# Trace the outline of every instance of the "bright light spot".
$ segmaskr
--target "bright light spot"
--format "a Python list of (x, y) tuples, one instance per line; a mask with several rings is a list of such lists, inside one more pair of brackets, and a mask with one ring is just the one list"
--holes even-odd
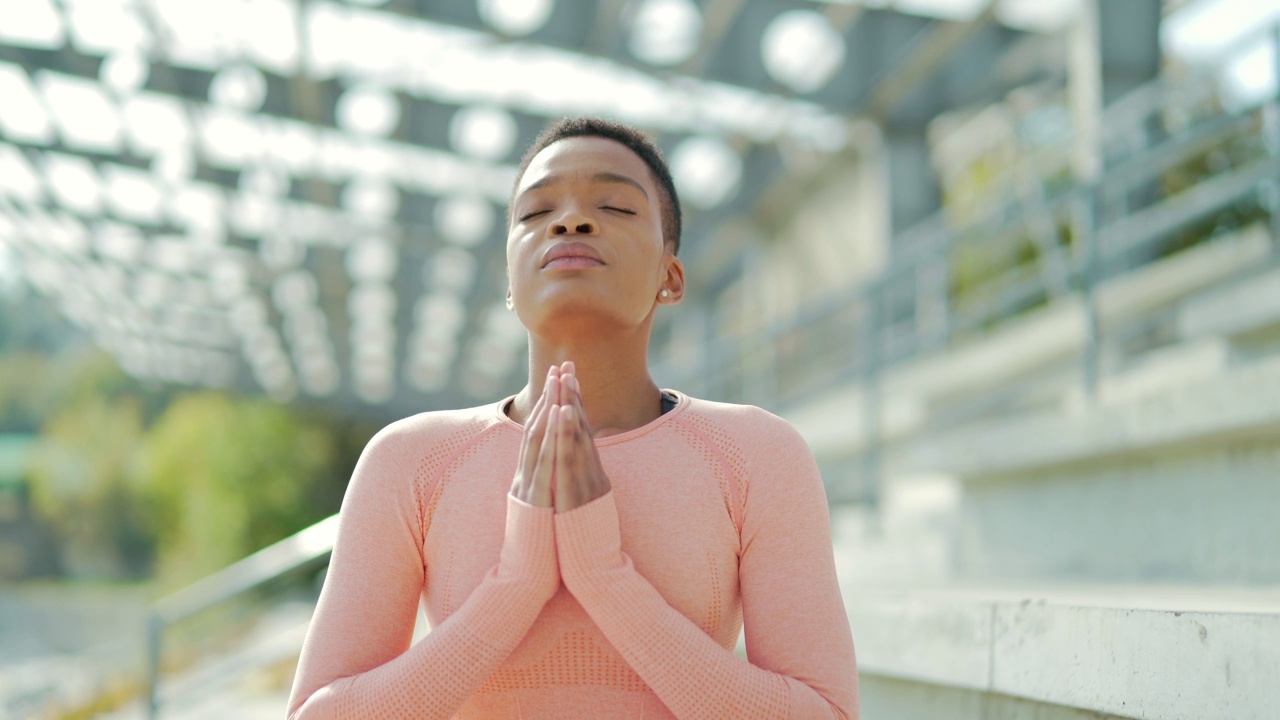
[[(282, 235), (267, 235), (259, 241), (259, 258), (268, 269), (281, 270), (297, 267), (305, 259), (306, 249), (296, 240), (290, 237)], [(268, 215), (264, 214), (264, 221)]]
[(33, 205), (42, 201), (44, 195), (39, 176), (20, 149), (11, 145), (0, 143), (0, 192), (11, 196)]
[(85, 54), (99, 55), (119, 50), (150, 48), (152, 41), (151, 35), (139, 17), (136, 10), (122, 3), (84, 2), (71, 4), (67, 11), (73, 43), (78, 50)]
[(60, 49), (65, 41), (65, 32), (58, 12), (49, 0), (12, 0), (4, 3), (3, 20), (0, 24), (0, 40), (5, 44), (9, 44), (49, 49)]
[(386, 219), (395, 215), (399, 204), (399, 192), (389, 183), (379, 180), (361, 178), (354, 180), (346, 186), (342, 193), (342, 204), (348, 211), (367, 218)]
[(361, 283), (352, 288), (348, 296), (348, 310), (352, 318), (358, 320), (385, 321), (389, 322), (394, 315), (396, 307), (396, 297), (394, 292), (388, 285), (381, 283)]
[(132, 51), (120, 51), (107, 56), (103, 61), (100, 67), (99, 74), (100, 81), (118, 93), (125, 94), (133, 92), (141, 88), (146, 82), (149, 75), (149, 65), (139, 52)]
[(220, 186), (207, 183), (195, 183), (177, 188), (171, 196), (169, 212), (174, 221), (193, 230), (199, 230), (216, 234), (222, 231), (226, 204), (224, 192)]
[(240, 190), (247, 195), (265, 197), (281, 197), (288, 192), (290, 185), (290, 178), (284, 173), (276, 169), (262, 166), (256, 166), (243, 170), (239, 179)]
[(211, 103), (224, 107), (249, 112), (260, 110), (266, 98), (267, 86), (265, 75), (252, 65), (238, 64), (220, 69), (209, 85), (209, 99)]
[(156, 223), (160, 218), (164, 198), (151, 173), (124, 166), (114, 165), (105, 165), (104, 170), (107, 200), (114, 213), (121, 218), (146, 223)]
[(688, 59), (696, 50), (699, 44), (703, 20), (697, 6), (690, 0), (644, 0), (633, 17), (629, 46), (633, 55), (650, 64), (662, 66), (674, 65)]
[(254, 333), (265, 327), (268, 321), (268, 313), (261, 300), (254, 296), (245, 296), (234, 302), (228, 313), (228, 321), (233, 329), (246, 338), (252, 337)]
[(60, 205), (87, 215), (96, 215), (102, 212), (103, 193), (101, 185), (93, 164), (87, 159), (81, 156), (74, 156), (55, 153), (47, 153), (44, 158), (44, 174), (51, 192)]
[(260, 129), (260, 118), (235, 112), (208, 109), (201, 118), (201, 136), (204, 151), (210, 164), (236, 169), (258, 158), (263, 151), (264, 138)]
[(128, 98), (122, 103), (126, 129), (131, 143), (140, 154), (147, 155), (167, 149), (188, 146), (191, 140), (192, 129), (182, 102), (176, 97), (153, 93), (143, 93)]
[(277, 307), (284, 312), (289, 312), (312, 305), (317, 301), (318, 293), (318, 286), (313, 276), (305, 270), (295, 270), (278, 276), (273, 284), (272, 297)]
[(1280, 20), (1280, 2), (1251, 0), (1201, 0), (1187, 4), (1164, 20), (1161, 29), (1161, 40), (1166, 52), (1192, 62), (1210, 60), (1224, 53), (1238, 48), (1234, 47), (1244, 36), (1259, 28)]
[(435, 219), (437, 229), (450, 242), (465, 247), (475, 246), (487, 238), (493, 229), (495, 220), (493, 206), (483, 199), (472, 197), (452, 197), (441, 200), (436, 206)]
[(296, 345), (306, 346), (310, 349), (325, 352), (329, 344), (326, 336), (327, 322), (324, 312), (314, 305), (308, 304), (299, 304), (290, 307), (285, 319), (285, 332)]
[(1050, 33), (1062, 30), (1079, 12), (1080, 0), (1001, 0), (997, 6), (997, 18), (1001, 23), (1010, 27), (1036, 32)]
[(36, 80), (45, 99), (53, 113), (54, 120), (67, 144), (88, 150), (118, 152), (122, 143), (123, 129), (120, 114), (114, 104), (98, 83), (83, 78), (46, 71), (42, 71)]
[[(895, 0), (893, 7), (895, 11), (948, 20), (957, 21), (972, 20), (991, 0)], [(1038, 0), (1042, 5), (1054, 4), (1048, 0)]]
[(1273, 95), (1276, 88), (1273, 40), (1269, 37), (1258, 37), (1257, 30), (1280, 21), (1280, 2), (1249, 0), (1200, 0), (1186, 5), (1164, 20), (1161, 30), (1161, 42), (1165, 53), (1187, 63), (1200, 64), (1223, 63), (1224, 102), (1232, 109), (1241, 108)]
[(401, 112), (400, 104), (395, 94), (381, 87), (369, 86), (356, 86), (344, 92), (337, 102), (335, 116), (339, 126), (350, 132), (378, 137), (383, 137), (391, 134), (399, 124)]
[(516, 139), (517, 131), (516, 122), (509, 113), (499, 107), (489, 106), (463, 107), (455, 113), (450, 122), (449, 135), (452, 146), (460, 153), (492, 161), (501, 160), (512, 153)]
[(126, 267), (134, 265), (138, 260), (144, 242), (141, 233), (133, 226), (112, 222), (104, 222), (98, 224), (93, 240), (95, 251), (101, 258), (113, 260)]
[(470, 289), (477, 271), (477, 261), (472, 254), (460, 248), (452, 247), (444, 247), (436, 252), (431, 262), (423, 266), (423, 284), (434, 289), (447, 291), (457, 295), (463, 295)]
[(845, 53), (844, 39), (822, 14), (808, 10), (792, 10), (781, 13), (768, 24), (762, 38), (763, 62), (768, 73), (777, 81), (799, 93), (813, 92), (827, 84), (843, 62)]
[(243, 295), (248, 286), (248, 274), (243, 264), (229, 258), (220, 260), (213, 265), (210, 271), (210, 281), (215, 295), (224, 302), (232, 300)]
[(1251, 48), (1232, 60), (1225, 69), (1224, 103), (1233, 109), (1239, 110), (1276, 95), (1276, 47), (1270, 40), (1252, 44)]
[(466, 309), (461, 300), (453, 294), (441, 292), (434, 292), (423, 296), (418, 301), (414, 310), (416, 324), (421, 331), (433, 337), (450, 336), (456, 335), (466, 320)]
[(234, 10), (228, 16), (228, 21), (233, 24), (231, 35), (246, 58), (258, 65), (287, 76), (297, 74), (300, 59), (299, 18), (299, 2), (295, 0), (243, 0), (233, 3), (220, 0), (216, 5)]
[(153, 308), (162, 308), (173, 299), (175, 294), (170, 280), (165, 274), (152, 270), (144, 270), (136, 273), (134, 287), (134, 299), (144, 307)]
[(393, 277), (397, 266), (398, 256), (395, 248), (390, 241), (379, 238), (369, 238), (354, 244), (347, 253), (346, 266), (349, 275), (356, 282), (388, 281)]
[[(195, 249), (193, 245), (182, 236), (169, 236), (156, 237), (149, 244), (147, 249), (148, 261), (151, 266), (174, 274), (182, 274), (188, 272), (197, 264)], [(176, 298), (177, 290), (175, 286), (174, 290)]]
[(174, 147), (157, 153), (154, 157), (151, 164), (151, 172), (160, 180), (169, 185), (180, 185), (189, 181), (195, 172), (195, 159), (189, 147)]
[(549, 19), (554, 6), (553, 0), (478, 0), (477, 9), (484, 22), (504, 35), (513, 36), (522, 36), (530, 34), (542, 28)]
[(695, 136), (683, 140), (673, 151), (671, 159), (671, 171), (681, 198), (698, 207), (710, 208), (725, 202), (737, 190), (742, 172), (742, 161), (737, 152), (720, 138), (708, 136)]
[[(85, 256), (89, 249), (89, 239), (87, 229), (82, 222), (73, 216), (64, 212), (38, 216), (36, 234), (43, 246), (60, 251), (70, 256)], [(73, 291), (73, 286), (69, 285), (64, 291)], [(79, 287), (75, 285), (74, 290), (78, 291)]]
[(7, 63), (0, 63), (0, 98), (4, 98), (0, 105), (0, 128), (8, 138), (39, 144), (47, 144), (53, 139), (52, 127), (43, 104), (37, 95), (25, 71), (19, 66)]

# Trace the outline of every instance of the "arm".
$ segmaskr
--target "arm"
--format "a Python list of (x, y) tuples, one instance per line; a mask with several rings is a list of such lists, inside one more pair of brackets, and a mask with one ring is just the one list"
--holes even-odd
[(426, 501), (409, 490), (406, 480), (416, 469), (415, 438), (385, 431), (369, 443), (356, 468), (341, 509), (338, 532), (328, 574), (304, 644), (288, 707), (290, 720), (405, 716), (448, 719), (518, 644), (559, 585), (551, 511), (509, 496), (504, 543), (499, 561), (457, 611), (413, 647), (409, 647), (425, 575), (422, 551), (424, 529), (420, 512)]
[(555, 516), (556, 541), (563, 581), (608, 639), (675, 715), (682, 718), (849, 718), (857, 716), (857, 681), (851, 634), (836, 578), (825, 495), (814, 459), (799, 435), (784, 422), (771, 418), (767, 431), (752, 439), (753, 474), (746, 504), (739, 572), (749, 662), (726, 650), (670, 605), (636, 569), (621, 547), (616, 508), (611, 491)]

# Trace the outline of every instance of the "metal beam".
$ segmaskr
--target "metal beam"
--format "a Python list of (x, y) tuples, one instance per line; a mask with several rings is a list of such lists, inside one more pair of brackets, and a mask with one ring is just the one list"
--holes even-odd
[(919, 35), (906, 54), (872, 90), (866, 106), (866, 116), (884, 125), (899, 104), (921, 85), (933, 76), (957, 50), (970, 40), (976, 33), (996, 20), (995, 3), (989, 0), (983, 10), (972, 20), (960, 22), (937, 21), (927, 30)]
[(703, 14), (702, 30), (698, 48), (693, 55), (676, 68), (676, 72), (697, 77), (703, 76), (708, 62), (719, 46), (744, 4), (744, 0), (710, 0)]

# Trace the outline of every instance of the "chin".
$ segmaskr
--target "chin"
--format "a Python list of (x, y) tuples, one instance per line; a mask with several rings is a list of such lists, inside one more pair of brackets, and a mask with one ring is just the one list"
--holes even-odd
[(533, 332), (552, 333), (563, 330), (568, 326), (579, 326), (585, 330), (613, 328), (640, 327), (648, 313), (637, 313), (637, 303), (626, 303), (616, 294), (601, 296), (585, 293), (557, 293), (555, 297), (544, 298), (539, 302), (536, 314), (525, 323)]

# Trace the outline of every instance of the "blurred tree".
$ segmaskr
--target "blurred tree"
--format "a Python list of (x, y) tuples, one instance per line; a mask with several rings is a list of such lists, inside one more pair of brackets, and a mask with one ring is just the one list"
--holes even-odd
[(129, 498), (128, 477), (133, 455), (143, 434), (137, 403), (127, 399), (93, 398), (57, 415), (47, 424), (31, 470), (33, 481), (33, 503), (40, 515), (50, 521), (63, 539), (66, 565), (71, 574), (86, 576), (135, 577), (144, 573), (147, 565), (147, 544), (137, 525), (138, 516)]
[(178, 397), (155, 423), (143, 443), (136, 489), (143, 500), (146, 523), (157, 544), (157, 576), (164, 585), (178, 585), (195, 580), (323, 518), (334, 510), (317, 502), (328, 494), (316, 491), (331, 475), (336, 448), (330, 430), (322, 425), (301, 421), (293, 411), (265, 400), (232, 398), (212, 391)]

